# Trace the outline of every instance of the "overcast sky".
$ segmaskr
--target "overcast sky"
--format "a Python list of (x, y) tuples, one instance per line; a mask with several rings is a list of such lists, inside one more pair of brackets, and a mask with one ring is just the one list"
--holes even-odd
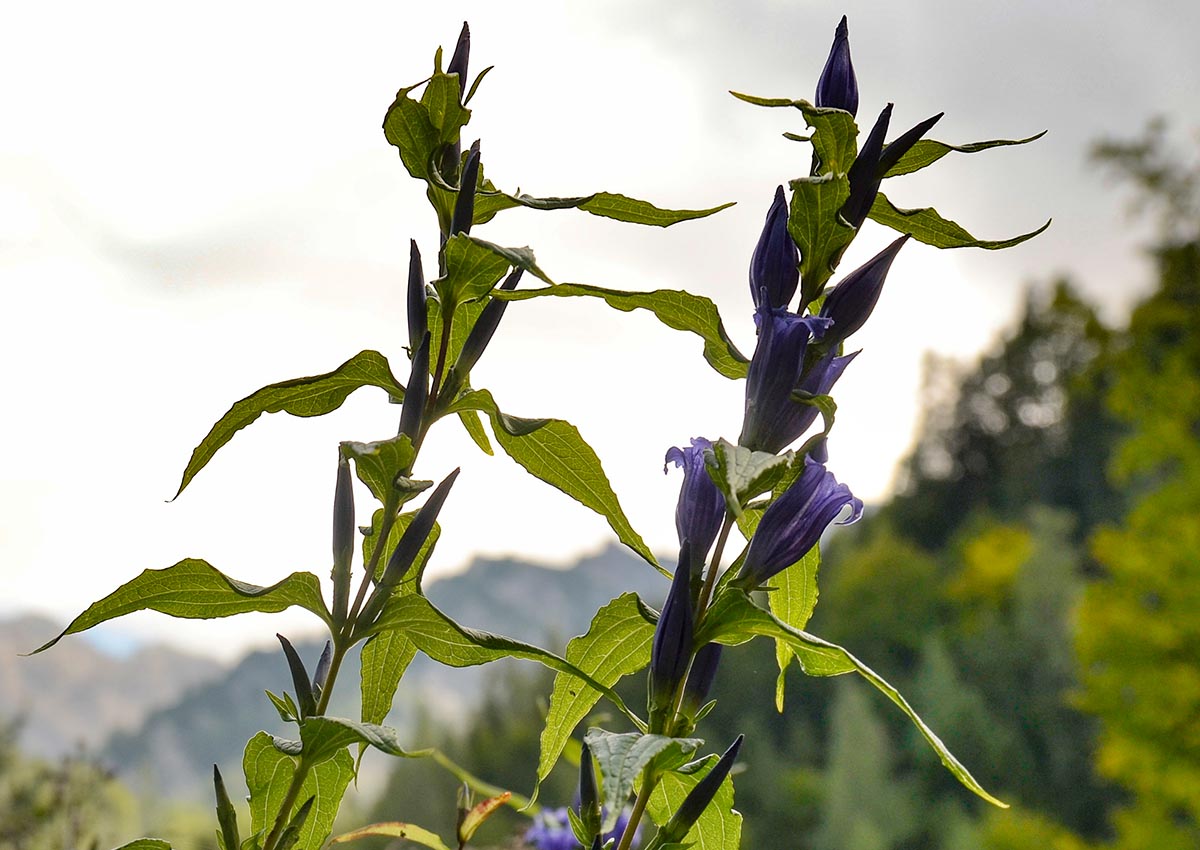
[[(5, 119), (0, 141), (0, 353), (7, 399), (0, 429), (7, 452), (0, 470), (0, 613), (34, 609), (67, 618), (143, 569), (199, 556), (240, 579), (266, 584), (297, 568), (327, 574), (336, 441), (390, 436), (399, 411), (364, 389), (338, 413), (315, 421), (269, 416), (236, 437), (177, 502), (167, 504), (191, 449), (233, 401), (272, 381), (329, 370), (364, 347), (382, 350), (405, 376), (403, 286), (409, 237), (434, 256), (437, 224), (379, 128), (396, 89), (427, 77), (436, 45), (451, 47), (464, 17), (473, 24), (472, 72), (496, 64), (474, 101), (467, 139), (482, 138), (486, 171), (499, 185), (539, 194), (582, 194), (604, 188), (683, 208), (738, 202), (720, 215), (661, 232), (571, 212), (508, 212), (479, 234), (504, 245), (531, 245), (550, 276), (629, 289), (682, 288), (714, 299), (744, 351), (754, 347), (745, 269), (775, 185), (806, 171), (808, 151), (779, 133), (805, 129), (798, 112), (748, 107), (725, 92), (810, 98), (839, 16), (848, 13), (865, 125), (891, 100), (898, 130), (945, 109), (934, 137), (954, 143), (1050, 131), (1038, 144), (959, 157), (888, 186), (900, 206), (932, 205), (982, 238), (1004, 238), (1055, 220), (1035, 241), (1001, 253), (904, 247), (872, 323), (854, 339), (865, 350), (840, 383), (831, 468), (866, 500), (883, 499), (913, 432), (923, 352), (969, 358), (991, 343), (1016, 312), (1024, 287), (1067, 273), (1117, 322), (1147, 283), (1142, 231), (1123, 216), (1124, 195), (1085, 164), (1093, 139), (1134, 134), (1150, 116), (1169, 115), (1180, 133), (1200, 127), (1199, 5), (1191, 2), (912, 3), (744, 2), (438, 3), (434, 12), (399, 3), (210, 2), (201, 6), (118, 0), (106, 3), (25, 3), (8, 11), (0, 40)], [(591, 301), (514, 304), (476, 377), (510, 413), (570, 419), (598, 451), (632, 521), (656, 550), (671, 550), (677, 477), (661, 474), (663, 451), (696, 435), (737, 437), (742, 389), (706, 368), (695, 339)], [(430, 443), (418, 473), (436, 479), (461, 462), (465, 470), (443, 514), (445, 532), (431, 572), (458, 570), (476, 553), (517, 554), (562, 563), (611, 539), (605, 523), (501, 458), (484, 458), (452, 426)], [(105, 630), (108, 636), (153, 634), (220, 654), (312, 621), (302, 614), (188, 625), (145, 614)], [(842, 266), (851, 269), (888, 241), (890, 232), (869, 224)]]

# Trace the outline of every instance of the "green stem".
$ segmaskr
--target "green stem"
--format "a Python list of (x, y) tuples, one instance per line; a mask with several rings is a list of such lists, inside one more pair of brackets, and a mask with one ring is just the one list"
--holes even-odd
[(389, 494), (384, 506), (384, 515), (382, 520), (378, 538), (375, 545), (369, 562), (365, 566), (365, 572), (354, 602), (346, 621), (345, 635), (351, 634), (356, 625), (356, 621), (377, 568), (388, 537), (393, 526), (399, 506), (397, 493), (394, 488)]
[(302, 756), (299, 764), (298, 764), (274, 824), (263, 846), (263, 850), (273, 850), (286, 826), (287, 821), (309, 770), (305, 761)]
[(714, 552), (696, 610), (696, 619), (697, 625), (703, 616), (710, 602), (717, 578), (724, 549), (734, 522), (732, 514), (727, 513), (715, 546)]
[[(430, 391), (426, 404), (426, 412), (435, 410), (439, 399), (440, 390), (445, 370), (453, 317), (454, 313), (450, 311), (444, 318), (439, 348), (438, 359), (434, 372)], [(419, 431), (421, 439), (434, 419), (428, 416), (423, 416), (423, 426)]]
[(648, 804), (649, 798), (658, 782), (658, 776), (647, 777), (643, 788), (637, 796), (629, 820), (618, 844), (615, 850), (629, 850), (639, 823), (644, 814)]

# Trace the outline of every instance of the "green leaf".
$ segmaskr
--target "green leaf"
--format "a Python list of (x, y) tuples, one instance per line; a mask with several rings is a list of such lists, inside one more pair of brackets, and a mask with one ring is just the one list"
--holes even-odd
[(1036, 236), (1049, 228), (1052, 219), (1036, 230), (1004, 240), (978, 240), (955, 222), (942, 218), (933, 208), (904, 209), (894, 206), (881, 191), (876, 197), (869, 214), (870, 218), (901, 233), (908, 234), (919, 241), (940, 248), (954, 248), (969, 247), (996, 250), (1012, 247)]
[(400, 745), (397, 731), (393, 728), (371, 723), (365, 723), (346, 718), (323, 716), (308, 717), (300, 725), (301, 740), (303, 745), (303, 757), (311, 762), (320, 762), (335, 755), (353, 744), (365, 744), (393, 756), (409, 758), (428, 756), (432, 750), (407, 751)]
[(601, 298), (611, 307), (627, 313), (639, 308), (649, 310), (664, 324), (673, 329), (694, 333), (703, 339), (705, 358), (714, 369), (725, 377), (737, 379), (746, 377), (749, 360), (736, 347), (728, 335), (714, 303), (707, 298), (676, 290), (656, 290), (649, 292), (629, 292), (573, 283), (565, 283), (558, 286), (493, 293), (495, 297), (511, 301), (547, 296), (562, 297), (588, 296)]
[[(727, 776), (718, 789), (711, 803), (698, 818), (682, 843), (700, 850), (737, 850), (740, 844), (742, 815), (733, 808), (734, 796), (732, 777)], [(689, 766), (689, 770), (671, 772), (663, 775), (650, 797), (647, 810), (654, 822), (660, 825), (665, 824), (679, 808), (688, 794), (719, 760), (719, 756), (713, 754)]]
[[(817, 577), (820, 560), (819, 546), (814, 546), (800, 560), (772, 578), (771, 583), (774, 589), (768, 592), (767, 598), (771, 611), (778, 620), (796, 630), (803, 630), (813, 613), (818, 597)], [(779, 670), (776, 692), (776, 706), (779, 713), (783, 712), (785, 671), (794, 655), (787, 641), (776, 639), (776, 657)]]
[(406, 840), (436, 850), (451, 850), (437, 834), (418, 826), (401, 822), (385, 822), (373, 824), (336, 836), (330, 840), (330, 844), (342, 843), (370, 837), (386, 837)]
[(645, 767), (654, 761), (656, 770), (668, 771), (684, 764), (704, 741), (696, 738), (674, 738), (657, 734), (627, 733), (614, 733), (592, 727), (584, 737), (603, 775), (603, 798), (605, 817), (601, 828), (602, 832), (611, 832), (633, 789), (636, 779)]
[(459, 233), (449, 238), (445, 244), (446, 274), (432, 282), (441, 302), (441, 309), (445, 311), (466, 302), (477, 300), (490, 292), (509, 269), (509, 259), (479, 244), (468, 235)]
[(172, 850), (171, 845), (166, 841), (161, 839), (143, 838), (120, 846), (117, 850)]
[[(649, 662), (656, 617), (634, 593), (625, 593), (603, 606), (595, 615), (586, 634), (573, 638), (567, 645), (565, 659), (602, 684), (611, 688), (622, 678), (646, 667)], [(537, 780), (539, 784), (547, 777), (559, 758), (575, 727), (584, 719), (601, 696), (600, 691), (585, 684), (573, 675), (561, 673), (556, 676), (550, 699), (549, 709), (541, 735)]]
[(641, 720), (627, 708), (620, 696), (573, 664), (551, 652), (517, 640), (461, 626), (433, 606), (424, 596), (413, 594), (391, 599), (372, 628), (374, 634), (397, 631), (405, 635), (423, 652), (437, 662), (453, 667), (475, 666), (511, 657), (539, 662), (549, 668), (573, 676), (604, 694), (613, 704), (636, 724), (642, 724)]
[[(296, 768), (297, 760), (276, 748), (270, 735), (259, 731), (247, 744), (242, 762), (250, 795), (251, 834), (271, 829), (281, 809)], [(353, 773), (353, 760), (347, 750), (340, 750), (331, 757), (311, 768), (301, 786), (297, 800), (316, 799), (301, 831), (297, 846), (303, 850), (318, 850), (331, 831), (334, 818)]]
[(168, 568), (145, 571), (84, 611), (59, 635), (30, 654), (35, 654), (48, 649), (65, 636), (81, 632), (101, 623), (136, 611), (151, 610), (181, 618), (194, 619), (212, 619), (250, 612), (278, 613), (292, 606), (304, 607), (331, 624), (331, 617), (324, 607), (318, 577), (308, 572), (296, 572), (274, 585), (262, 587), (241, 582), (224, 575), (203, 560), (185, 559)]
[[(386, 502), (398, 476), (406, 475), (411, 468), (416, 455), (409, 435), (403, 434), (386, 440), (365, 443), (353, 441), (344, 441), (340, 445), (343, 456), (354, 459), (356, 474), (380, 502)], [(415, 486), (401, 490), (409, 499), (433, 485), (431, 481), (414, 482)]]
[(750, 104), (767, 107), (794, 107), (803, 113), (808, 126), (815, 129), (811, 137), (803, 137), (784, 133), (789, 138), (801, 141), (811, 141), (821, 163), (823, 172), (845, 173), (856, 157), (858, 128), (852, 114), (840, 109), (816, 106), (809, 101), (784, 98), (764, 98), (730, 91), (734, 97)]
[(283, 697), (278, 696), (269, 690), (264, 691), (264, 692), (284, 723), (288, 723), (297, 722), (300, 718), (300, 712), (298, 706), (296, 706), (290, 695), (285, 692)]
[(352, 392), (362, 387), (373, 386), (383, 389), (394, 399), (403, 399), (405, 389), (395, 378), (385, 357), (376, 351), (367, 350), (355, 355), (333, 371), (319, 375), (280, 382), (263, 388), (235, 403), (214, 426), (194, 450), (184, 472), (176, 497), (184, 490), (195, 476), (238, 431), (254, 422), (264, 413), (286, 412), (294, 416), (307, 417), (324, 415), (338, 408)]
[(924, 139), (916, 142), (885, 175), (885, 178), (898, 176), (915, 172), (931, 165), (951, 152), (974, 153), (996, 147), (1022, 145), (1035, 141), (1044, 136), (1046, 130), (1032, 136), (1017, 140), (998, 139), (961, 145), (954, 145), (930, 139)]
[(438, 141), (443, 144), (450, 144), (459, 139), (461, 129), (469, 120), (471, 112), (460, 104), (461, 88), (456, 75), (450, 75), (438, 72), (430, 79), (421, 97), (421, 104), (425, 109), (431, 125), (437, 133)]
[(736, 517), (740, 516), (751, 499), (772, 489), (789, 468), (794, 456), (791, 451), (781, 455), (753, 450), (733, 444), (722, 438), (715, 443), (710, 451), (705, 452), (705, 462), (708, 474), (724, 497), (727, 505)]
[(487, 433), (477, 412), (473, 411), (461, 411), (457, 415), (468, 434), (478, 447), (486, 454), (490, 456), (494, 455)]
[[(458, 359), (466, 340), (488, 301), (487, 297), (457, 305), (454, 311), (449, 342), (445, 362), (451, 365)], [(430, 373), (434, 373), (440, 354), (443, 329), (441, 304), (435, 299), (431, 298), (427, 300), (428, 314), (428, 325), (431, 336)]]
[(383, 125), (385, 137), (389, 143), (397, 147), (402, 161), (410, 175), (417, 179), (428, 180), (430, 163), (434, 152), (441, 143), (439, 130), (433, 126), (427, 107), (408, 96), (412, 88), (401, 89), (385, 114)]
[(480, 410), (489, 416), (497, 442), (510, 457), (534, 476), (555, 487), (604, 517), (620, 541), (653, 565), (657, 565), (655, 558), (641, 537), (632, 527), (624, 513), (595, 452), (582, 438), (575, 426), (558, 419), (526, 419), (502, 414), (488, 390), (479, 390), (466, 393), (450, 406), (449, 411)]
[(801, 253), (800, 269), (803, 295), (807, 303), (818, 295), (835, 270), (845, 249), (854, 238), (856, 231), (841, 218), (840, 211), (849, 196), (849, 181), (845, 174), (828, 173), (818, 177), (806, 177), (789, 181), (792, 192), (788, 228)]
[(985, 791), (893, 686), (842, 647), (783, 623), (771, 613), (756, 606), (744, 591), (730, 587), (719, 595), (705, 616), (695, 637), (697, 645), (713, 641), (728, 645), (738, 645), (759, 635), (785, 641), (795, 654), (805, 673), (812, 676), (832, 676), (856, 671), (900, 708), (939, 756), (943, 764), (963, 785), (987, 801), (1002, 808), (1008, 808), (1005, 804)]
[(664, 227), (688, 220), (706, 217), (734, 205), (732, 201), (712, 208), (697, 210), (681, 210), (661, 209), (648, 202), (613, 193), (601, 192), (593, 195), (587, 200), (579, 205), (579, 208), (594, 215), (631, 223)]
[(366, 723), (381, 723), (390, 711), (395, 693), (402, 677), (415, 655), (417, 648), (406, 636), (399, 632), (391, 631), (371, 637), (361, 649), (360, 691), (361, 695), (361, 720)]
[(498, 245), (476, 237), (467, 237), (478, 246), (490, 251), (497, 256), (505, 260), (510, 266), (522, 269), (549, 284), (555, 284), (538, 266), (532, 249), (528, 247), (510, 248)]

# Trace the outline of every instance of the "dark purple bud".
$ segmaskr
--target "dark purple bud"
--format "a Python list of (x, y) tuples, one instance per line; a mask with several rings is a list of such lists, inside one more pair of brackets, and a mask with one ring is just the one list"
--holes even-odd
[(599, 791), (592, 756), (588, 745), (585, 741), (582, 747), (580, 766), (580, 781), (579, 785), (580, 797), (579, 815), (587, 834), (599, 837), (602, 820), (602, 812)]
[[(450, 370), (441, 393), (442, 398), (452, 400), (466, 383), (470, 373), (490, 342), (506, 309), (508, 302), (492, 297), (484, 307), (466, 339), (455, 363)], [(500, 285), (500, 289), (508, 291), (515, 289), (522, 277), (523, 270), (518, 268), (513, 270)]]
[(716, 674), (722, 652), (722, 645), (717, 643), (708, 643), (697, 652), (691, 666), (685, 686), (682, 704), (682, 711), (690, 717), (694, 717), (707, 700)]
[(468, 23), (465, 21), (460, 32), (454, 53), (446, 70), (446, 74), (457, 74), (460, 88), (460, 99), (465, 95), (467, 88), (467, 77), (470, 49), (470, 33)]
[(332, 659), (332, 642), (327, 640), (314, 672), (312, 686), (314, 697), (319, 700), (328, 678), (331, 669)]
[(858, 87), (852, 63), (848, 35), (847, 17), (843, 16), (836, 30), (833, 44), (816, 89), (815, 105), (819, 107), (830, 107), (844, 110), (856, 116), (859, 100)]
[(820, 315), (833, 320), (833, 325), (826, 333), (822, 341), (823, 346), (834, 348), (863, 326), (873, 310), (877, 302), (891, 265), (900, 249), (910, 236), (905, 235), (897, 239), (869, 261), (851, 273), (827, 293)]
[(296, 693), (301, 720), (313, 714), (316, 706), (309, 677), (302, 661), (292, 645), (283, 635), (277, 634), (287, 661)]
[(791, 486), (766, 509), (752, 538), (737, 582), (743, 586), (756, 587), (801, 559), (819, 540), (822, 534), (848, 504), (851, 508), (851, 514), (838, 524), (849, 524), (861, 518), (863, 504), (820, 463), (807, 458), (805, 469)]
[(480, 149), (478, 139), (470, 148), (462, 170), (455, 206), (452, 217), (449, 235), (452, 236), (460, 233), (468, 234), (473, 224), (475, 196), (480, 164)]
[(344, 622), (347, 612), (355, 534), (355, 511), (352, 478), (349, 461), (339, 453), (339, 459), (333, 513), (332, 545), (334, 565), (331, 574), (333, 585), (333, 613), (336, 622)]
[(650, 702), (652, 726), (656, 717), (665, 719), (667, 711), (671, 708), (675, 691), (685, 676), (690, 662), (694, 622), (691, 593), (690, 542), (685, 540), (681, 547), (680, 556), (669, 591), (658, 620), (652, 642), (650, 668)]
[(866, 219), (886, 173), (942, 116), (942, 112), (922, 122), (906, 132), (885, 148), (884, 143), (892, 111), (890, 102), (881, 113), (848, 172), (851, 193), (839, 213), (852, 226), (858, 229)]
[(439, 513), (460, 470), (456, 468), (436, 487), (405, 529), (388, 561), (387, 565), (375, 591), (357, 620), (364, 625), (372, 623), (392, 591), (404, 578), (412, 568), (433, 527)]
[(240, 850), (240, 837), (237, 822), (236, 812), (231, 801), (219, 770), (215, 764), (213, 770), (216, 803), (216, 810), (219, 826), (219, 835), (224, 850)]
[(673, 462), (685, 472), (676, 508), (675, 519), (681, 547), (685, 540), (691, 542), (689, 568), (694, 576), (700, 574), (725, 517), (726, 510), (724, 498), (708, 474), (704, 459), (704, 452), (712, 447), (712, 442), (704, 438), (692, 438), (690, 447), (668, 449), (664, 464), (664, 473), (667, 473), (667, 464)]
[(740, 734), (713, 768), (703, 777), (686, 797), (679, 808), (655, 838), (655, 843), (670, 844), (680, 844), (688, 832), (711, 802), (730, 771), (737, 758), (744, 736)]
[(815, 411), (792, 400), (792, 394), (801, 382), (806, 350), (811, 340), (820, 338), (831, 323), (829, 319), (821, 317), (802, 317), (783, 310), (771, 310), (763, 306), (755, 313), (759, 329), (757, 345), (748, 370), (744, 422), (739, 444), (756, 451), (778, 452), (798, 438), (813, 420)]
[(427, 318), (426, 291), (421, 256), (415, 240), (410, 240), (410, 262), (407, 292), (408, 336), (410, 349), (414, 349), (419, 345), (427, 330)]
[(399, 429), (398, 433), (408, 435), (414, 445), (418, 444), (429, 390), (429, 363), (431, 339), (427, 330), (413, 354), (410, 375), (402, 407)]
[(786, 307), (795, 293), (799, 282), (799, 255), (798, 250), (787, 229), (788, 207), (783, 187), (779, 185), (767, 215), (763, 229), (753, 254), (749, 274), (751, 293), (756, 307), (760, 306), (759, 302), (765, 290), (767, 300), (772, 308)]

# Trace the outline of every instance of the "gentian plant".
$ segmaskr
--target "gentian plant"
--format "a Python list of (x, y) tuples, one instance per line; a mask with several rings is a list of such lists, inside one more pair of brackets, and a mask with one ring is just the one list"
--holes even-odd
[[(463, 143), (473, 99), (487, 70), (469, 78), (470, 33), (465, 24), (448, 65), (438, 50), (430, 76), (399, 91), (384, 117), (383, 130), (409, 174), (423, 184), (439, 228), (431, 280), (416, 240), (409, 243), (407, 299), (408, 375), (401, 383), (384, 354), (363, 350), (329, 373), (272, 384), (235, 403), (193, 451), (180, 483), (180, 493), (230, 439), (264, 413), (331, 414), (358, 388), (376, 387), (401, 406), (397, 434), (337, 446), (329, 594), (315, 573), (295, 572), (267, 588), (239, 582), (198, 558), (141, 574), (89, 608), (47, 645), (129, 612), (148, 609), (183, 618), (210, 618), (304, 607), (322, 622), (330, 639), (311, 673), (286, 637), (278, 637), (292, 675), (292, 693), (267, 694), (282, 719), (296, 729), (288, 739), (257, 733), (244, 750), (250, 821), (240, 824), (223, 778), (215, 771), (218, 841), (223, 850), (316, 850), (327, 843), (340, 801), (366, 748), (407, 759), (428, 756), (383, 724), (406, 669), (417, 652), (455, 668), (520, 657), (556, 670), (529, 798), (492, 788), (439, 757), (468, 783), (453, 841), (461, 850), (497, 806), (513, 805), (536, 817), (524, 840), (543, 849), (646, 846), (653, 849), (738, 847), (741, 817), (734, 809), (732, 779), (742, 737), (706, 755), (701, 730), (724, 647), (764, 637), (775, 642), (780, 673), (774, 697), (783, 711), (783, 672), (795, 661), (811, 677), (858, 673), (905, 713), (947, 769), (968, 789), (998, 806), (893, 687), (845, 649), (803, 631), (816, 598), (818, 542), (830, 523), (858, 520), (863, 504), (830, 472), (827, 441), (837, 410), (830, 393), (856, 356), (845, 343), (869, 319), (893, 262), (908, 238), (939, 247), (1006, 248), (1045, 229), (1000, 241), (981, 241), (931, 209), (899, 209), (880, 191), (883, 181), (928, 167), (948, 154), (1029, 142), (1001, 140), (956, 146), (923, 138), (939, 115), (886, 142), (893, 106), (886, 105), (860, 147), (855, 119), (860, 97), (844, 17), (816, 87), (815, 101), (734, 95), (749, 104), (798, 110), (812, 133), (784, 135), (813, 147), (809, 171), (777, 188), (750, 260), (748, 309), (758, 333), (751, 358), (736, 349), (711, 301), (682, 291), (633, 292), (552, 281), (527, 247), (505, 247), (479, 237), (480, 228), (508, 209), (575, 210), (640, 225), (669, 226), (723, 209), (672, 210), (614, 193), (542, 198), (505, 191), (484, 171), (484, 146)], [(745, 381), (744, 421), (738, 440), (697, 438), (665, 455), (684, 474), (675, 513), (680, 555), (672, 567), (661, 566), (625, 516), (597, 457), (574, 426), (562, 420), (510, 416), (471, 376), (512, 302), (545, 297), (595, 297), (622, 311), (649, 310), (667, 326), (700, 336), (706, 361), (724, 378)], [(563, 654), (456, 623), (425, 599), (421, 581), (439, 536), (438, 514), (457, 484), (458, 470), (438, 472), (439, 483), (415, 475), (429, 429), (455, 420), (487, 455), (497, 446), (527, 471), (604, 517), (620, 541), (671, 579), (660, 612), (621, 587)], [(618, 729), (590, 728), (581, 736), (579, 801), (571, 808), (537, 810), (537, 790), (600, 699), (608, 699), (624, 726)], [(902, 236), (861, 267), (831, 285), (843, 253), (868, 220), (899, 231)], [(327, 710), (346, 655), (361, 651), (361, 716), (331, 717)], [(368, 836), (396, 836), (437, 849), (452, 845), (417, 824), (372, 824), (332, 839), (336, 844)], [(645, 713), (626, 704), (613, 686), (641, 670), (649, 677)], [(376, 500), (369, 514), (354, 503), (354, 474)], [(167, 842), (143, 838), (124, 847), (163, 850)], [(735, 530), (745, 545), (728, 564)]]

